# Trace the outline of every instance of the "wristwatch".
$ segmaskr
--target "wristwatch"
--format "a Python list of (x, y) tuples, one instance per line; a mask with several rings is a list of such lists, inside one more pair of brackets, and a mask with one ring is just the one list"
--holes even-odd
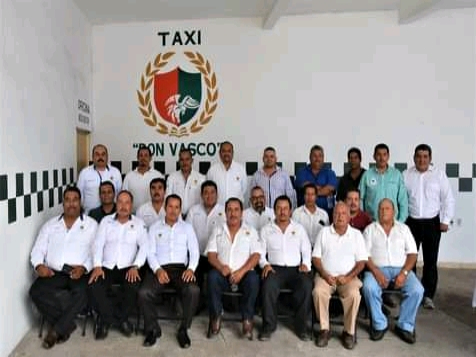
[(402, 272), (406, 278), (408, 276), (409, 272), (408, 270), (402, 270)]

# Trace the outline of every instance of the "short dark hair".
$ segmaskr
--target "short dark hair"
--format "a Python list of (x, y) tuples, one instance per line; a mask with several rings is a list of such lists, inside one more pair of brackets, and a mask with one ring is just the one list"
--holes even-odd
[(220, 144), (220, 152), (222, 147), (222, 146), (227, 144), (231, 146), (232, 147), (232, 151), (234, 151), (234, 147), (232, 143), (229, 141), (225, 141), (221, 143)]
[(101, 193), (101, 188), (105, 186), (110, 186), (114, 194), (115, 192), (115, 187), (113, 183), (111, 181), (107, 180), (106, 181), (102, 181), (99, 186), (99, 193)]
[(357, 155), (359, 158), (359, 160), (362, 160), (362, 156), (361, 151), (359, 148), (355, 147), (351, 147), (347, 152), (347, 158), (350, 159), (350, 155), (353, 153), (357, 154)]
[(149, 185), (149, 189), (151, 189), (153, 184), (158, 183), (158, 182), (162, 183), (164, 190), (165, 192), (166, 188), (166, 180), (163, 178), (155, 178), (151, 180)]
[(243, 211), (243, 204), (241, 200), (239, 198), (235, 197), (232, 197), (228, 199), (225, 204), (225, 211), (226, 211), (230, 203), (234, 202), (238, 202), (240, 207), (241, 211)]
[(70, 192), (76, 192), (74, 193), (78, 194), (80, 201), (81, 199), (81, 192), (77, 186), (74, 186), (70, 185), (72, 186), (67, 186), (63, 193), (63, 199), (65, 199), (67, 193)]
[(374, 155), (376, 154), (378, 150), (382, 150), (383, 149), (387, 151), (387, 153), (389, 153), (389, 149), (388, 145), (387, 145), (384, 143), (380, 143), (376, 145), (374, 149)]
[(349, 190), (348, 188), (345, 198), (347, 198), (348, 194), (351, 192), (356, 192), (359, 196), (360, 198), (360, 190), (357, 188), (350, 188)]
[(265, 148), (263, 152), (270, 151), (276, 152), (275, 148), (270, 146), (269, 146)]
[(279, 195), (275, 200), (273, 207), (274, 210), (276, 210), (277, 204), (280, 201), (284, 201), (288, 202), (290, 209), (292, 209), (292, 203), (290, 198), (286, 195)]
[(182, 147), (179, 152), (179, 158), (181, 154), (184, 153), (189, 153), (192, 158), (193, 158), (193, 155), (191, 149), (184, 147)]
[(315, 192), (316, 196), (318, 193), (317, 188), (315, 184), (309, 183), (308, 183), (303, 186), (303, 193), (305, 193), (307, 189), (312, 188)]
[(121, 190), (117, 195), (117, 197), (118, 199), (120, 195), (125, 194), (129, 196), (131, 200), (132, 203), (134, 200), (133, 195), (130, 191), (126, 190), (122, 189), (124, 190)]
[(176, 194), (171, 194), (167, 196), (165, 200), (165, 206), (166, 208), (170, 199), (175, 199), (179, 200), (180, 206), (181, 208), (182, 206), (182, 200), (180, 196)]
[(419, 151), (428, 151), (430, 157), (431, 159), (432, 154), (432, 150), (430, 146), (427, 144), (418, 144), (415, 149), (414, 153), (415, 157), (417, 153)]
[(208, 187), (212, 187), (216, 190), (214, 191), (218, 191), (217, 186), (215, 182), (211, 180), (205, 180), (201, 185), (201, 194), (203, 194), (205, 188)]
[(253, 187), (252, 187), (250, 191), (250, 195), (251, 193), (252, 192), (259, 189), (260, 190), (264, 192), (264, 190), (261, 186), (257, 185)]
[(108, 153), (107, 147), (103, 144), (97, 144), (93, 146), (92, 151), (93, 156), (95, 151), (95, 150), (100, 147), (102, 147), (105, 151), (107, 155)]
[(323, 153), (324, 155), (324, 150), (322, 146), (318, 145), (313, 145), (310, 150), (309, 155), (310, 157), (313, 151), (319, 151)]
[(140, 145), (137, 151), (137, 155), (135, 156), (139, 157), (139, 153), (144, 150), (147, 150), (149, 152), (149, 156), (152, 157), (153, 155), (152, 151), (151, 150), (148, 146), (144, 145)]

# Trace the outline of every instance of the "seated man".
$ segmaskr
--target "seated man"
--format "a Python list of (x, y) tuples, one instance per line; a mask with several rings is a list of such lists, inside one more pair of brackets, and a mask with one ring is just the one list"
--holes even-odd
[(292, 219), (296, 222), (304, 226), (310, 241), (312, 247), (318, 234), (323, 227), (329, 225), (329, 217), (327, 212), (323, 209), (317, 206), (316, 202), (317, 196), (317, 187), (313, 184), (307, 184), (303, 187), (304, 197), (304, 205), (295, 209), (292, 215)]
[(88, 215), (97, 221), (99, 224), (103, 218), (108, 215), (116, 213), (115, 195), (115, 191), (114, 184), (110, 181), (104, 181), (100, 183), (99, 190), (99, 195), (101, 203), (101, 206), (95, 208), (90, 211)]
[(337, 291), (343, 306), (344, 318), (344, 329), (342, 334), (343, 346), (348, 349), (353, 349), (355, 342), (355, 325), (361, 299), (359, 290), (362, 284), (357, 276), (363, 270), (367, 258), (367, 254), (362, 234), (358, 230), (349, 226), (350, 214), (348, 206), (342, 202), (338, 202), (334, 208), (333, 217), (333, 225), (322, 229), (318, 236), (312, 253), (313, 263), (319, 274), (315, 276), (313, 294), (314, 306), (320, 322), (320, 333), (316, 342), (319, 347), (326, 347), (330, 336), (329, 323), (329, 302), (332, 294)]
[[(131, 214), (133, 205), (133, 197), (129, 191), (121, 191), (117, 197), (117, 213), (106, 217), (101, 222), (93, 246), (93, 258), (94, 268), (89, 280), (92, 303), (99, 316), (95, 334), (96, 339), (103, 339), (107, 337), (109, 326), (114, 325), (118, 326), (122, 334), (128, 337), (132, 334), (132, 327), (128, 320), (129, 313), (136, 307), (136, 295), (140, 282), (139, 268), (145, 263), (147, 251), (147, 233), (143, 221)], [(114, 304), (109, 293), (113, 284), (119, 284), (121, 288), (114, 300), (119, 304)]]
[(277, 306), (280, 289), (289, 288), (293, 290), (293, 303), (295, 311), (295, 318), (294, 325), (297, 336), (304, 341), (310, 338), (307, 328), (307, 323), (311, 315), (311, 299), (312, 281), (310, 272), (311, 266), (311, 247), (308, 236), (303, 226), (291, 220), (291, 202), (288, 196), (280, 196), (275, 200), (274, 207), (276, 219), (262, 228), (261, 232), (262, 250), (260, 262), (263, 280), (262, 291), (262, 310), (263, 324), (259, 339), (264, 341), (269, 339), (277, 327)]
[(166, 183), (165, 179), (161, 178), (156, 178), (151, 180), (149, 185), (150, 191), (151, 200), (145, 203), (138, 208), (136, 213), (137, 217), (142, 219), (145, 223), (146, 227), (148, 228), (154, 223), (165, 218), (164, 199), (165, 197)]
[(412, 270), (417, 258), (417, 250), (415, 242), (408, 227), (395, 219), (395, 210), (393, 202), (386, 198), (381, 200), (378, 206), (378, 220), (367, 227), (364, 233), (369, 258), (367, 263), (368, 271), (364, 273), (363, 294), (368, 308), (370, 312), (371, 322), (370, 338), (375, 341), (382, 339), (388, 328), (388, 322), (382, 311), (382, 289), (390, 287), (401, 290), (403, 297), (401, 303), (399, 317), (395, 327), (396, 334), (407, 343), (415, 343), (415, 325), (416, 315), (423, 296), (424, 289)]
[[(49, 324), (50, 328), (43, 342), (42, 346), (47, 349), (53, 347), (56, 343), (65, 342), (76, 327), (74, 319), (78, 313), (84, 309), (87, 304), (87, 278), (85, 274), (92, 266), (90, 248), (96, 232), (97, 224), (92, 218), (84, 216), (81, 212), (81, 195), (79, 189), (75, 187), (66, 187), (63, 196), (63, 214), (52, 218), (43, 225), (31, 251), (31, 263), (38, 276), (30, 290), (30, 296), (40, 312)], [(67, 304), (61, 303), (60, 297), (64, 291), (67, 298)]]
[(181, 198), (175, 194), (170, 194), (165, 201), (165, 218), (154, 223), (149, 230), (149, 251), (147, 255), (147, 260), (151, 270), (146, 276), (138, 295), (139, 306), (144, 316), (144, 328), (146, 336), (142, 345), (149, 347), (155, 344), (157, 339), (161, 337), (161, 329), (158, 323), (158, 314), (156, 304), (157, 297), (161, 295), (164, 289), (171, 287), (176, 289), (183, 305), (183, 311), (182, 320), (179, 326), (177, 337), (178, 342), (181, 348), (190, 348), (191, 342), (186, 330), (191, 326), (193, 316), (198, 305), (200, 292), (199, 288), (196, 284), (194, 272), (197, 267), (199, 258), (199, 251), (197, 239), (192, 226), (181, 219)]
[(350, 210), (350, 220), (349, 224), (354, 228), (358, 229), (359, 231), (363, 232), (368, 225), (372, 223), (372, 220), (368, 213), (360, 209), (360, 192), (356, 189), (349, 189), (346, 196), (345, 202), (348, 206)]
[(264, 225), (274, 220), (274, 213), (272, 209), (265, 206), (265, 198), (263, 188), (256, 186), (251, 189), (250, 195), (250, 207), (244, 210), (243, 215), (243, 221), (248, 225), (254, 228), (259, 232)]
[(243, 205), (239, 198), (229, 198), (225, 205), (226, 223), (216, 227), (211, 236), (207, 248), (208, 258), (212, 268), (208, 275), (209, 316), (210, 316), (208, 336), (219, 334), (221, 325), (222, 303), (222, 291), (237, 290), (243, 293), (241, 300), (242, 328), (243, 335), (251, 341), (253, 337), (253, 320), (255, 308), (255, 304), (259, 289), (259, 277), (254, 269), (259, 261), (261, 247), (259, 243), (256, 230), (242, 222)]

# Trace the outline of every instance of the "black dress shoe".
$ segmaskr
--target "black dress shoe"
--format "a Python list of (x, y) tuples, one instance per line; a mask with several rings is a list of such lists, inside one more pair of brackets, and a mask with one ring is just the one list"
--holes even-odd
[(57, 342), (58, 338), (58, 335), (54, 329), (50, 329), (47, 334), (47, 335), (43, 341), (42, 346), (43, 348), (48, 349), (52, 348)]
[(382, 330), (377, 330), (372, 328), (370, 332), (370, 339), (374, 341), (378, 341), (381, 340), (384, 336), (388, 329), (388, 327)]
[(58, 335), (57, 344), (60, 344), (65, 342), (69, 339), (71, 334), (76, 330), (77, 326), (74, 324), (73, 324), (70, 329), (66, 334), (62, 335)]
[(413, 333), (406, 330), (404, 330), (397, 326), (395, 326), (395, 333), (404, 341), (410, 344), (414, 344), (416, 341), (415, 331)]
[(102, 340), (106, 338), (108, 334), (108, 330), (109, 326), (106, 325), (100, 322), (99, 322), (96, 327), (95, 338), (97, 340)]
[(189, 348), (191, 344), (191, 341), (187, 333), (187, 329), (185, 328), (180, 328), (178, 331), (177, 336), (177, 340), (181, 348)]
[(153, 346), (156, 342), (158, 337), (160, 337), (160, 336), (157, 330), (153, 329), (154, 330), (151, 330), (147, 333), (143, 343), (144, 348), (145, 347), (149, 347)]
[(301, 331), (297, 331), (296, 333), (298, 337), (301, 341), (309, 341), (311, 338), (309, 333), (305, 330)]
[(121, 323), (120, 322), (119, 329), (120, 331), (124, 336), (129, 337), (132, 335), (133, 330), (132, 326), (129, 321), (126, 320)]
[(270, 340), (271, 336), (271, 332), (267, 330), (263, 330), (259, 332), (258, 339), (261, 341), (266, 341)]

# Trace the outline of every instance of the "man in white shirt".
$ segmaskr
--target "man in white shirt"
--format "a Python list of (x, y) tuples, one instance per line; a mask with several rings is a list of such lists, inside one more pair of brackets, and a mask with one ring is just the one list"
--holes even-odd
[(311, 315), (311, 292), (312, 288), (311, 269), (311, 247), (307, 233), (302, 225), (291, 220), (291, 199), (286, 196), (279, 196), (275, 201), (274, 207), (276, 219), (261, 229), (262, 252), (260, 262), (262, 270), (262, 309), (263, 325), (258, 339), (264, 341), (269, 339), (277, 327), (277, 306), (280, 289), (288, 288), (293, 290), (293, 301), (295, 312), (295, 332), (300, 339), (306, 341), (310, 338), (306, 323)]
[(166, 181), (162, 178), (156, 178), (152, 179), (149, 185), (150, 189), (150, 194), (151, 200), (145, 203), (138, 208), (136, 215), (144, 221), (147, 228), (148, 228), (154, 223), (164, 218), (165, 216), (164, 202), (166, 186)]
[[(117, 198), (117, 214), (106, 216), (100, 223), (96, 237), (93, 244), (93, 260), (94, 268), (91, 274), (89, 281), (93, 306), (99, 315), (95, 338), (99, 340), (107, 337), (109, 326), (116, 325), (124, 336), (129, 337), (132, 332), (132, 327), (128, 320), (129, 313), (136, 307), (136, 296), (140, 283), (139, 269), (145, 262), (148, 247), (147, 240), (147, 232), (143, 221), (131, 214), (133, 202), (132, 194), (128, 191), (121, 191)], [(119, 307), (115, 305), (112, 298), (107, 295), (113, 284), (120, 284), (121, 288), (115, 300), (119, 303)]]
[(412, 270), (417, 258), (417, 248), (413, 237), (408, 227), (395, 219), (395, 208), (392, 200), (386, 198), (381, 200), (378, 206), (378, 221), (371, 224), (365, 229), (364, 236), (369, 257), (367, 263), (368, 271), (364, 272), (363, 289), (363, 294), (370, 313), (371, 323), (370, 338), (375, 341), (381, 340), (388, 328), (388, 321), (382, 310), (382, 290), (391, 287), (395, 289), (401, 289), (403, 297), (400, 307), (400, 313), (395, 328), (396, 334), (407, 343), (415, 344), (415, 325), (416, 315), (423, 296), (424, 289)]
[[(63, 196), (63, 214), (52, 218), (43, 225), (31, 251), (31, 263), (38, 276), (31, 287), (30, 294), (33, 301), (50, 326), (42, 345), (46, 349), (53, 347), (56, 343), (65, 342), (76, 327), (74, 320), (77, 314), (83, 310), (87, 303), (87, 278), (86, 274), (92, 267), (90, 248), (96, 232), (97, 224), (92, 218), (86, 216), (81, 213), (81, 193), (77, 187), (66, 187)], [(62, 303), (62, 297), (67, 298), (67, 303)]]
[(182, 215), (185, 217), (192, 206), (200, 203), (200, 191), (202, 182), (205, 181), (205, 176), (194, 170), (193, 169), (193, 159), (191, 149), (184, 148), (179, 151), (179, 162), (180, 170), (177, 171), (170, 174), (167, 179), (167, 185), (166, 196), (172, 194), (176, 194), (182, 198)]
[(183, 305), (183, 313), (177, 336), (178, 342), (181, 348), (188, 348), (192, 344), (186, 330), (190, 328), (199, 300), (200, 290), (196, 283), (194, 272), (198, 264), (199, 254), (197, 239), (192, 226), (188, 223), (180, 219), (181, 213), (181, 199), (178, 195), (172, 194), (166, 197), (165, 205), (166, 216), (152, 225), (149, 230), (149, 251), (147, 255), (147, 260), (151, 270), (146, 276), (138, 295), (139, 306), (144, 315), (144, 328), (146, 336), (142, 345), (149, 347), (155, 344), (157, 339), (161, 337), (161, 331), (158, 321), (156, 302), (158, 297), (162, 294), (163, 290), (169, 287), (176, 289)]
[(311, 246), (314, 246), (315, 241), (318, 234), (323, 227), (330, 225), (328, 213), (323, 209), (317, 206), (316, 202), (317, 196), (317, 187), (313, 184), (307, 184), (303, 187), (304, 197), (304, 205), (297, 208), (293, 211), (292, 219), (304, 226), (305, 229), (310, 240)]
[(243, 165), (233, 160), (234, 151), (233, 146), (230, 142), (226, 141), (220, 144), (220, 161), (211, 166), (207, 174), (207, 179), (214, 181), (217, 185), (218, 189), (218, 202), (223, 205), (224, 205), (228, 198), (235, 197), (239, 199), (243, 202), (247, 189), (247, 175)]
[(250, 207), (244, 210), (243, 217), (244, 222), (248, 225), (254, 228), (259, 232), (263, 226), (275, 220), (274, 211), (270, 208), (265, 206), (265, 198), (263, 188), (256, 186), (251, 189), (250, 195)]
[(272, 147), (268, 147), (264, 149), (263, 156), (263, 167), (254, 174), (251, 180), (250, 187), (259, 186), (263, 189), (265, 196), (265, 205), (268, 207), (273, 207), (276, 197), (282, 195), (286, 195), (291, 198), (293, 209), (297, 206), (296, 192), (293, 187), (289, 173), (281, 169), (277, 164), (276, 150)]
[(82, 203), (86, 214), (92, 209), (97, 207), (101, 204), (99, 196), (99, 186), (102, 181), (109, 181), (113, 182), (115, 188), (115, 192), (121, 191), (122, 177), (118, 169), (108, 164), (108, 152), (106, 147), (101, 144), (93, 146), (92, 153), (92, 158), (93, 164), (84, 168), (79, 174), (77, 186), (81, 192), (82, 198)]
[(226, 203), (225, 209), (226, 213), (226, 224), (216, 227), (210, 238), (207, 248), (208, 259), (212, 268), (208, 275), (209, 319), (208, 337), (218, 334), (221, 328), (222, 298), (223, 291), (239, 291), (243, 294), (241, 298), (242, 334), (251, 341), (253, 337), (253, 320), (256, 300), (259, 289), (259, 278), (254, 268), (259, 262), (261, 246), (259, 242), (258, 234), (255, 229), (242, 222), (243, 206), (241, 201), (236, 198), (229, 198)]
[[(422, 245), (423, 255), (423, 272), (421, 281), (425, 291), (423, 301), (423, 307), (429, 309), (435, 309), (433, 299), (437, 288), (438, 274), (437, 265), (441, 232), (447, 232), (455, 210), (455, 201), (448, 178), (444, 172), (431, 164), (432, 156), (432, 151), (430, 146), (426, 144), (420, 144), (415, 148), (414, 157), (415, 166), (403, 172), (405, 185), (408, 193), (409, 216), (406, 222), (415, 238), (417, 249)], [(413, 271), (416, 273), (416, 266)]]
[(164, 178), (163, 174), (151, 167), (152, 155), (153, 157), (151, 150), (146, 146), (140, 146), (137, 152), (138, 165), (135, 170), (128, 172), (125, 177), (122, 188), (131, 192), (134, 198), (133, 213), (136, 213), (138, 208), (145, 203), (149, 201), (150, 193), (150, 182), (155, 178)]
[(115, 194), (115, 189), (113, 183), (109, 181), (105, 181), (100, 184), (99, 188), (101, 204), (100, 206), (89, 211), (89, 216), (95, 220), (99, 224), (104, 217), (108, 215), (116, 213)]
[(215, 228), (223, 225), (226, 221), (225, 211), (223, 206), (217, 203), (217, 187), (214, 181), (206, 180), (201, 184), (201, 193), (202, 203), (200, 203), (191, 207), (185, 221), (192, 224), (198, 240), (200, 255), (199, 263), (195, 273), (197, 280), (197, 285), (201, 288), (202, 296), (204, 291), (203, 286), (205, 274), (207, 274), (210, 269), (206, 249), (210, 236)]
[(333, 212), (333, 224), (322, 229), (318, 235), (312, 254), (313, 264), (319, 274), (314, 277), (314, 288), (312, 293), (316, 314), (320, 322), (320, 330), (317, 342), (318, 347), (326, 347), (330, 336), (329, 321), (329, 302), (333, 293), (337, 291), (343, 306), (344, 320), (344, 327), (342, 335), (342, 341), (345, 348), (353, 350), (355, 343), (355, 325), (361, 299), (360, 290), (362, 283), (357, 276), (365, 266), (367, 258), (367, 253), (362, 233), (358, 230), (350, 226), (350, 209), (344, 202), (337, 202)]

